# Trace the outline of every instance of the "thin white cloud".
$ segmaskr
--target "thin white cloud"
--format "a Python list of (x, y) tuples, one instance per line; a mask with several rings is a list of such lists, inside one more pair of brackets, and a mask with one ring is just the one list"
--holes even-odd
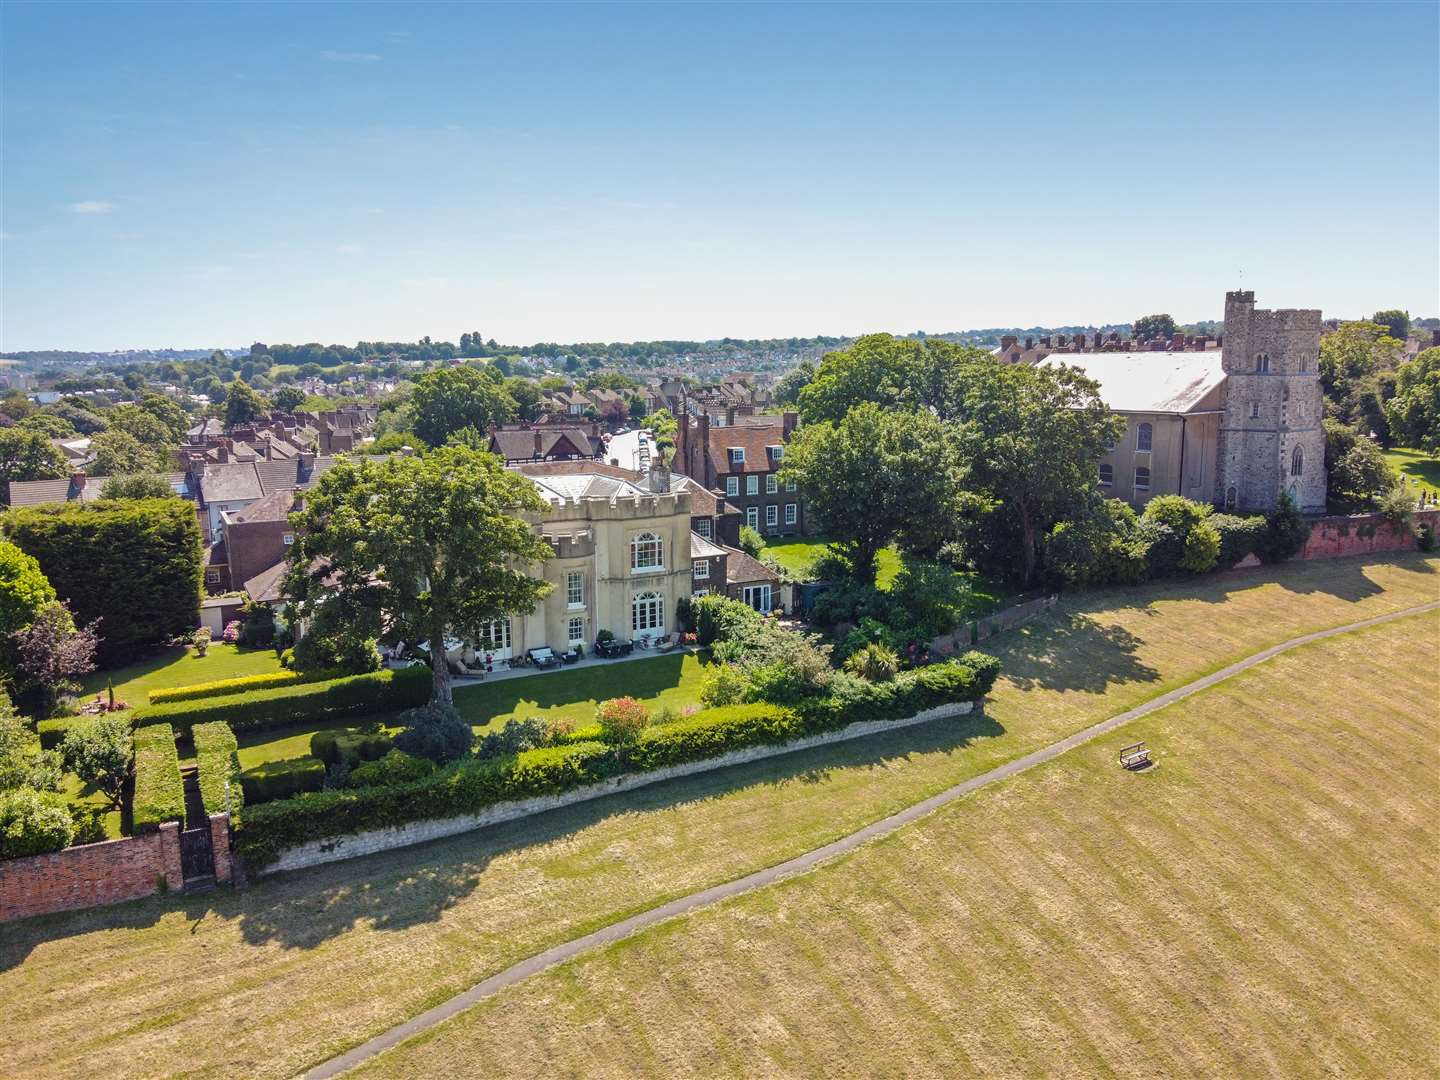
[(69, 210), (74, 213), (81, 214), (104, 214), (112, 212), (115, 208), (115, 204), (109, 201), (101, 200), (87, 200), (69, 204)]
[(336, 252), (341, 255), (354, 256), (364, 254), (364, 249), (361, 245), (353, 244), (342, 244), (337, 246)]
[(320, 55), (326, 60), (339, 63), (360, 64), (378, 62), (382, 60), (381, 54), (363, 52), (353, 52), (330, 50), (323, 50)]

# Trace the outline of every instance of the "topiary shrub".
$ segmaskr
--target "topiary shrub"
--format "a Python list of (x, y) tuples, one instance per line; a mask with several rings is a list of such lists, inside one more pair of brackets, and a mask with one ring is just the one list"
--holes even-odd
[(475, 747), (475, 756), (483, 760), (518, 753), (544, 745), (555, 740), (549, 738), (545, 721), (532, 717), (524, 719), (511, 719), (497, 731), (490, 731), (480, 738)]
[(397, 749), (392, 749), (380, 759), (359, 765), (349, 772), (348, 785), (353, 787), (368, 786), (395, 786), (415, 781), (426, 776), (435, 769), (435, 764), (428, 759), (412, 755)]
[(311, 755), (330, 765), (345, 764), (353, 768), (363, 762), (378, 760), (393, 748), (395, 739), (381, 732), (372, 732), (341, 730), (323, 730), (312, 735), (310, 743)]
[(302, 792), (322, 790), (326, 774), (324, 763), (312, 756), (265, 763), (241, 772), (239, 777), (246, 804), (252, 806), (262, 803), (289, 798)]
[(404, 728), (394, 739), (395, 746), (407, 753), (442, 764), (462, 757), (469, 753), (474, 740), (473, 731), (452, 706), (432, 704), (405, 711), (399, 718)]
[(596, 711), (596, 721), (600, 726), (603, 742), (621, 745), (632, 742), (650, 723), (649, 713), (645, 706), (633, 697), (622, 697), (601, 702)]
[(0, 859), (11, 859), (59, 851), (69, 846), (75, 834), (75, 824), (62, 796), (54, 793), (34, 791), (25, 787), (0, 792)]

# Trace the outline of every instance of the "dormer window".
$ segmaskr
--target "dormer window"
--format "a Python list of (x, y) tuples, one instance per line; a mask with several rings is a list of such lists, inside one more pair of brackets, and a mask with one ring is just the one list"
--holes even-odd
[(771, 460), (776, 462), (783, 460), (784, 448), (782, 445), (772, 445), (767, 448)]
[(728, 447), (729, 461), (732, 466), (745, 464), (745, 451), (743, 447)]

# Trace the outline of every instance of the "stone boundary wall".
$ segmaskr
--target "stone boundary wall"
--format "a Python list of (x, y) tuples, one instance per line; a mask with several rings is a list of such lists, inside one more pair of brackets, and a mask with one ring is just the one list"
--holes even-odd
[(424, 821), (311, 842), (286, 850), (278, 860), (259, 871), (261, 876), (333, 862), (433, 840), (682, 777), (942, 719), (969, 715), (975, 707), (970, 701), (939, 706), (899, 720), (858, 722), (834, 732), (801, 738), (784, 744), (749, 747), (712, 758), (617, 777), (566, 792), (497, 804), (476, 814)]
[(1440, 533), (1440, 509), (1416, 510), (1407, 524), (1397, 527), (1380, 514), (1327, 517), (1315, 521), (1305, 545), (1296, 557), (1303, 560), (1416, 549), (1415, 527), (1425, 521)]
[(0, 861), (0, 922), (60, 911), (122, 902), (152, 895), (162, 889), (180, 890), (183, 886), (178, 822), (167, 822), (156, 831), (110, 841), (68, 848), (58, 852)]
[(947, 656), (952, 655), (999, 633), (1011, 629), (1052, 608), (1058, 603), (1058, 595), (1051, 595), (1022, 603), (961, 625), (953, 633), (938, 637), (930, 643), (930, 651)]

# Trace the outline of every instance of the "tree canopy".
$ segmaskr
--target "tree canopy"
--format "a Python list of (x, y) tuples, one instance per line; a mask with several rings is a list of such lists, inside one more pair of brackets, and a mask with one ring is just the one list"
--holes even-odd
[(799, 408), (805, 423), (837, 422), (851, 409), (867, 401), (885, 408), (931, 411), (942, 420), (958, 417), (965, 386), (977, 365), (983, 369), (995, 366), (992, 357), (983, 350), (933, 339), (922, 341), (896, 338), (888, 334), (875, 334), (860, 338), (850, 348), (825, 354), (810, 383), (798, 391)]
[(1411, 321), (1409, 313), (1398, 309), (1390, 309), (1376, 312), (1371, 321), (1386, 327), (1388, 335), (1400, 341), (1406, 340), (1409, 336)]
[(500, 376), (488, 368), (458, 366), (444, 368), (425, 374), (418, 379), (411, 397), (416, 435), (430, 446), (441, 446), (456, 432), (468, 426), (482, 432), (491, 424), (513, 420), (517, 412), (517, 403), (506, 391)]
[(68, 474), (69, 468), (64, 456), (43, 433), (20, 427), (0, 428), (0, 499), (9, 504), (9, 483), (62, 478)]
[(381, 626), (394, 639), (429, 642), (434, 680), (433, 703), (451, 704), (450, 676), (443, 648), (447, 636), (474, 637), (489, 620), (532, 611), (552, 586), (526, 571), (551, 556), (551, 548), (520, 514), (542, 512), (546, 506), (528, 479), (506, 469), (496, 456), (462, 446), (445, 446), (421, 456), (338, 462), (308, 494), (297, 522), (298, 537), (290, 552), (286, 588), (301, 618), (313, 618), (320, 610), (337, 603), (378, 636)]
[(1177, 325), (1174, 319), (1168, 314), (1162, 314), (1146, 315), (1135, 320), (1132, 329), (1137, 340), (1146, 341), (1159, 339), (1168, 340), (1177, 332)]
[(248, 423), (261, 417), (268, 410), (264, 398), (242, 379), (236, 379), (229, 387), (225, 397), (225, 408), (224, 419), (227, 427)]
[(1387, 403), (1386, 412), (1393, 437), (1404, 445), (1418, 448), (1430, 454), (1440, 454), (1440, 347), (1433, 347), (1420, 353), (1412, 360), (1401, 365), (1397, 372), (1394, 397)]
[(1388, 444), (1389, 426), (1384, 404), (1393, 390), (1393, 379), (1390, 374), (1399, 361), (1402, 342), (1391, 336), (1387, 327), (1377, 322), (1347, 322), (1321, 339), (1318, 368), (1322, 389), (1327, 400), (1327, 414), (1346, 424), (1358, 426), (1367, 434), (1372, 431)]

